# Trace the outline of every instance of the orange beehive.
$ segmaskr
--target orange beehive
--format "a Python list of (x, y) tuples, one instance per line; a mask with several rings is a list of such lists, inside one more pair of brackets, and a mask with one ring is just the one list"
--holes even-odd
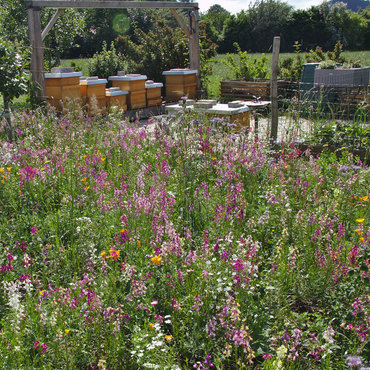
[(166, 101), (175, 101), (179, 100), (182, 96), (186, 96), (191, 99), (196, 98), (197, 82), (197, 70), (183, 69), (170, 69), (172, 70), (162, 72), (165, 77), (166, 97)]
[(45, 73), (45, 80), (47, 101), (50, 105), (55, 107), (60, 112), (68, 99), (73, 100), (81, 98), (81, 93), (79, 84), (80, 76), (83, 74), (80, 72), (74, 72), (72, 68), (53, 68), (51, 73)]
[(87, 105), (88, 112), (91, 115), (98, 113), (105, 110), (106, 106), (106, 102), (105, 89), (107, 81), (106, 79), (100, 79), (97, 77), (84, 77), (80, 79), (80, 84), (81, 96), (83, 100)]
[(162, 104), (162, 98), (161, 93), (163, 85), (162, 83), (154, 83), (153, 81), (149, 80), (145, 82), (146, 88), (146, 99), (147, 105), (148, 107), (153, 106), (157, 106)]
[(138, 109), (146, 107), (146, 99), (145, 82), (148, 76), (137, 74), (131, 74), (125, 75), (120, 73), (116, 76), (110, 76), (108, 81), (112, 81), (113, 87), (118, 87), (122, 90), (128, 91), (128, 105), (129, 109)]
[(108, 109), (114, 106), (125, 111), (127, 111), (127, 101), (128, 91), (123, 91), (121, 90), (117, 87), (113, 87), (109, 89), (106, 89), (106, 101), (107, 109)]

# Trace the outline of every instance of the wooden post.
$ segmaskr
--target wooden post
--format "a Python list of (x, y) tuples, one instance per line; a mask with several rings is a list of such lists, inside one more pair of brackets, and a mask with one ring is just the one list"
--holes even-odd
[(270, 89), (271, 103), (271, 131), (270, 138), (275, 142), (277, 138), (278, 126), (278, 88), (277, 77), (279, 56), (280, 42), (280, 37), (276, 36), (273, 40), (272, 66), (271, 71)]
[(53, 26), (56, 22), (59, 17), (63, 11), (63, 9), (58, 9), (54, 14), (45, 28), (42, 32), (41, 36), (42, 40), (43, 41)]
[(175, 18), (180, 26), (180, 27), (186, 35), (189, 39), (190, 38), (190, 34), (188, 29), (181, 18), (180, 17), (178, 13), (177, 13), (175, 9), (171, 8), (170, 10), (172, 14)]
[(43, 52), (41, 30), (40, 8), (31, 6), (27, 9), (28, 15), (28, 20), (29, 32), (31, 48), (31, 69), (33, 86), (35, 90), (36, 96), (38, 101), (42, 101), (46, 99), (43, 58)]
[(190, 69), (198, 70), (197, 79), (197, 90), (200, 91), (200, 56), (199, 33), (199, 13), (198, 9), (194, 9), (189, 15), (189, 29), (190, 33), (189, 42), (189, 47)]

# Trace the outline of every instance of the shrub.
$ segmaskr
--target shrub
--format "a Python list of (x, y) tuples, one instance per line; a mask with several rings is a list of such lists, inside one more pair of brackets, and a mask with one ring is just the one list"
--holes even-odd
[(95, 53), (92, 59), (89, 64), (89, 72), (90, 76), (98, 76), (101, 78), (108, 78), (109, 76), (116, 75), (118, 71), (123, 70), (127, 70), (128, 65), (121, 53), (117, 53), (116, 49), (113, 42), (112, 42), (109, 50), (108, 51), (106, 42), (103, 42), (103, 47), (101, 53)]
[(234, 73), (236, 78), (243, 78), (248, 80), (255, 79), (264, 79), (269, 77), (267, 66), (267, 58), (264, 53), (261, 58), (257, 58), (251, 59), (246, 51), (242, 51), (238, 43), (234, 43), (234, 46), (239, 57), (239, 60), (235, 59), (233, 54), (227, 54), (227, 58), (222, 60), (222, 63), (229, 67)]

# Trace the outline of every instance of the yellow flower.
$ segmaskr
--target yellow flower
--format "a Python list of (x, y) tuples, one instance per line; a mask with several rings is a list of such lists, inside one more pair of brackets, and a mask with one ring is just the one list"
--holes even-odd
[(151, 258), (151, 260), (155, 265), (159, 265), (160, 264), (162, 259), (159, 255), (155, 255), (155, 256)]
[(85, 189), (83, 190), (88, 191), (90, 187), (88, 186), (83, 188)]
[(44, 295), (46, 291), (47, 290), (42, 290), (38, 293), (42, 296), (44, 296)]
[(8, 167), (5, 169), (9, 172), (12, 170), (10, 169), (12, 168)]
[(340, 150), (345, 150), (347, 148), (344, 146), (340, 148), (342, 149)]
[(104, 251), (99, 254), (104, 258), (106, 258), (106, 252)]
[(65, 329), (65, 334), (67, 334), (68, 335), (70, 331), (69, 329)]
[(106, 159), (107, 158), (101, 158), (101, 160), (103, 163)]
[(109, 250), (110, 256), (112, 259), (117, 260), (119, 258), (120, 254), (120, 250), (111, 250), (113, 249)]
[(0, 168), (0, 173), (3, 174), (4, 173), (4, 169), (2, 168)]
[(154, 324), (150, 323), (149, 325), (149, 329), (152, 330), (154, 330), (155, 327)]
[(289, 167), (289, 165), (285, 165), (285, 169), (288, 169)]
[(5, 183), (3, 178), (1, 181), (2, 185), (3, 184)]
[(172, 335), (166, 335), (165, 338), (166, 341), (170, 343), (171, 342), (173, 338)]
[(365, 219), (363, 218), (359, 218), (355, 220), (357, 221), (355, 222), (362, 223), (363, 223)]
[(365, 196), (363, 197), (362, 198), (363, 201), (368, 201), (369, 197), (368, 199), (368, 196)]
[(51, 162), (52, 161), (48, 160), (44, 162), (46, 164)]
[(328, 147), (328, 144), (324, 144), (323, 147)]

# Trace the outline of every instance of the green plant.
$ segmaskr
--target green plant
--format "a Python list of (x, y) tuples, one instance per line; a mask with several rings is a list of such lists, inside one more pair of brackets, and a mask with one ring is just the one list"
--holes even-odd
[(303, 69), (304, 60), (301, 54), (301, 44), (297, 41), (294, 42), (295, 55), (291, 57), (283, 58), (279, 65), (279, 77), (285, 80), (292, 81), (299, 81), (301, 77)]
[(109, 76), (116, 75), (118, 71), (125, 70), (127, 69), (128, 65), (126, 61), (121, 53), (117, 53), (114, 43), (112, 42), (108, 51), (106, 42), (103, 42), (103, 47), (101, 52), (94, 54), (93, 58), (89, 61), (89, 72), (90, 76), (98, 76), (101, 78), (108, 78)]
[(320, 65), (319, 63), (318, 69), (335, 69), (337, 68), (337, 64), (334, 61), (330, 60), (327, 60), (320, 62)]
[(12, 140), (12, 128), (9, 114), (11, 101), (27, 91), (27, 74), (25, 71), (24, 66), (25, 62), (23, 57), (20, 53), (20, 50), (16, 44), (0, 39), (0, 92), (3, 96), (4, 102), (4, 113), (8, 127), (8, 137), (11, 142)]
[(222, 60), (222, 63), (229, 67), (234, 73), (236, 78), (243, 78), (247, 80), (260, 79), (264, 79), (269, 77), (269, 73), (267, 67), (267, 57), (263, 53), (261, 58), (257, 58), (251, 59), (246, 51), (242, 51), (238, 43), (233, 43), (239, 58), (238, 60), (234, 58), (234, 54), (227, 54), (227, 58)]

